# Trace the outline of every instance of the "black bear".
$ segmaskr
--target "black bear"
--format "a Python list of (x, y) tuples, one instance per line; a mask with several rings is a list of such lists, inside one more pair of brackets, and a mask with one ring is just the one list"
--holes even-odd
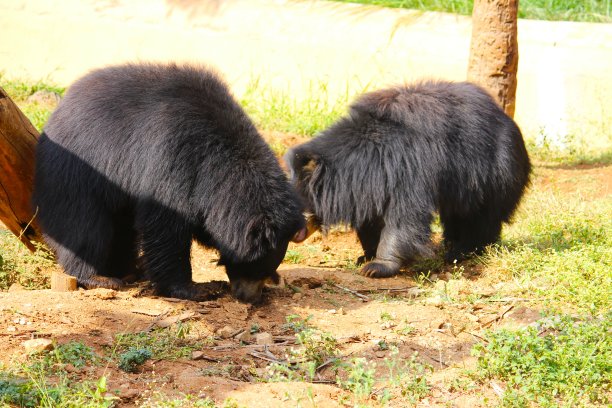
[(362, 268), (363, 275), (373, 277), (387, 277), (397, 274), (401, 266), (417, 255), (429, 255), (430, 226), (434, 212), (438, 210), (442, 224), (447, 261), (459, 260), (499, 239), (502, 223), (509, 221), (529, 181), (530, 163), (519, 128), (484, 90), (474, 84), (439, 81), (425, 81), (415, 84), (380, 90), (362, 95), (351, 106), (349, 115), (339, 120), (315, 139), (291, 149), (285, 156), (293, 181), (312, 215), (308, 224), (326, 228), (335, 224), (348, 225), (355, 229), (364, 251), (358, 262), (371, 261)]
[(84, 287), (122, 287), (122, 278), (143, 272), (161, 295), (197, 299), (200, 291), (192, 281), (190, 255), (192, 238), (219, 251), (221, 264), (225, 265), (234, 296), (245, 301), (258, 301), (265, 279), (279, 280), (275, 270), (283, 259), (289, 240), (302, 230), (304, 222), (300, 200), (272, 152), (248, 117), (215, 73), (202, 67), (167, 64), (135, 64), (104, 68), (91, 72), (73, 84), (46, 125), (37, 147), (33, 203), (42, 230), (60, 265)]

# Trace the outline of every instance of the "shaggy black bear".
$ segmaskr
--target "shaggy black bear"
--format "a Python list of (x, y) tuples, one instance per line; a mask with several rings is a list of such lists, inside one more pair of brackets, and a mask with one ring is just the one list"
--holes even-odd
[(357, 262), (372, 261), (363, 266), (362, 273), (371, 277), (387, 277), (397, 274), (401, 266), (417, 255), (429, 255), (430, 226), (434, 212), (438, 210), (442, 224), (447, 261), (459, 260), (499, 239), (502, 223), (509, 221), (528, 183), (530, 171), (530, 162), (519, 128), (484, 90), (471, 83), (425, 81), (414, 85), (394, 87), (365, 94), (352, 104), (349, 116), (342, 118), (313, 140), (291, 149), (284, 157), (292, 173), (293, 181), (313, 216), (308, 223), (325, 228), (335, 224), (349, 225), (356, 230), (365, 253)]
[(192, 282), (190, 256), (192, 239), (220, 251), (220, 264), (225, 265), (234, 295), (243, 301), (258, 301), (265, 279), (279, 280), (275, 270), (283, 259), (289, 240), (304, 227), (301, 203), (270, 149), (223, 82), (209, 69), (192, 66), (142, 64), (111, 67), (93, 71), (72, 85), (45, 127), (37, 148), (33, 203), (46, 240), (56, 254), (58, 262), (85, 287), (122, 287), (122, 278), (143, 272), (161, 295), (197, 299), (200, 291)]

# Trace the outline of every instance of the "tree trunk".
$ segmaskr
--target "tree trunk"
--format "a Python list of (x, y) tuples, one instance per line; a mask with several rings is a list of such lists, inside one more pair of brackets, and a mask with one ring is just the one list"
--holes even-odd
[(514, 117), (517, 80), (516, 77), (518, 65), (517, 20), (518, 0), (475, 0), (472, 17), (472, 33), (468, 73), (468, 80), (482, 86), (490, 92), (510, 117)]
[(39, 134), (30, 122), (9, 97), (0, 86), (0, 221), (24, 243), (32, 252), (35, 248), (31, 241), (42, 241), (35, 220), (35, 215), (31, 208), (30, 201), (33, 187), (35, 156), (35, 148)]

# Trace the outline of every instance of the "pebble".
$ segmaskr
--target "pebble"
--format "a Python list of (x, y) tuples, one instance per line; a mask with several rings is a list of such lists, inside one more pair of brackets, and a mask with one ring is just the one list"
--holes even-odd
[(194, 360), (201, 360), (204, 355), (205, 354), (201, 351), (192, 351), (191, 355), (191, 359)]
[(235, 338), (239, 341), (245, 343), (249, 343), (253, 341), (253, 337), (249, 331), (247, 330), (245, 330), (237, 335)]
[(52, 350), (54, 346), (52, 340), (44, 338), (37, 339), (33, 339), (25, 341), (22, 344), (25, 349), (26, 353), (39, 353), (43, 351)]
[(231, 338), (234, 333), (235, 333), (235, 329), (228, 325), (225, 326), (217, 331), (217, 333), (221, 338), (226, 339)]
[(255, 336), (255, 340), (256, 344), (261, 345), (270, 345), (274, 344), (273, 338), (271, 334), (267, 333), (263, 332), (265, 333), (257, 333)]
[(298, 300), (302, 299), (304, 296), (304, 294), (299, 292), (297, 292), (293, 294), (292, 299), (297, 301)]
[(17, 283), (13, 283), (9, 288), (8, 291), (9, 293), (14, 292), (18, 292), (25, 291), (25, 289), (21, 284)]

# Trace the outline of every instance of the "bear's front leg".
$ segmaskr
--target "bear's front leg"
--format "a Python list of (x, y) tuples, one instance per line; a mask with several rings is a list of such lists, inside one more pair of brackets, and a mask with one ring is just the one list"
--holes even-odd
[(364, 223), (356, 229), (357, 235), (364, 251), (364, 255), (358, 257), (356, 261), (357, 265), (362, 265), (365, 263), (374, 259), (380, 242), (381, 231), (384, 226), (382, 219), (377, 219), (373, 221), (369, 221)]

